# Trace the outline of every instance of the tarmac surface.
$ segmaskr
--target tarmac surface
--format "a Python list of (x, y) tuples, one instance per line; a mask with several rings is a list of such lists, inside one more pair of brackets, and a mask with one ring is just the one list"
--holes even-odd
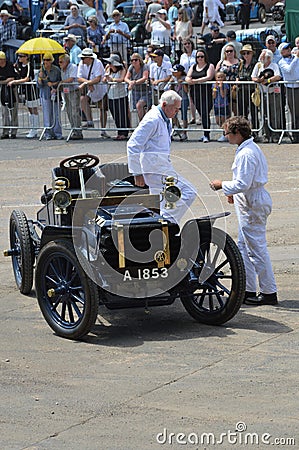
[[(215, 327), (198, 324), (190, 317), (178, 301), (173, 306), (152, 308), (147, 315), (142, 308), (110, 312), (101, 308), (97, 323), (93, 331), (81, 343), (56, 337), (43, 319), (34, 294), (23, 296), (16, 289), (10, 259), (0, 255), (1, 337), (1, 365), (0, 448), (4, 450), (83, 450), (141, 450), (165, 448), (211, 449), (276, 448), (299, 449), (298, 377), (299, 367), (299, 274), (298, 189), (299, 145), (292, 145), (285, 138), (282, 145), (261, 144), (269, 163), (269, 190), (273, 199), (273, 211), (268, 223), (268, 241), (278, 286), (279, 306), (245, 307), (225, 326)], [(44, 184), (50, 185), (51, 169), (66, 156), (88, 152), (99, 156), (102, 163), (126, 158), (126, 143), (97, 139), (91, 134), (83, 141), (66, 143), (62, 141), (40, 142), (19, 138), (0, 143), (1, 191), (0, 226), (0, 249), (8, 248), (8, 223), (11, 210), (21, 208), (29, 218), (35, 218)], [(229, 234), (236, 239), (237, 227), (235, 213), (222, 194), (218, 195), (209, 189), (208, 180), (214, 178), (231, 179), (231, 164), (235, 153), (232, 145), (214, 142), (204, 144), (194, 141), (172, 144), (172, 158), (179, 172), (194, 183), (200, 194), (201, 202), (195, 204), (194, 211), (198, 216), (224, 208), (232, 212), (225, 224), (218, 221), (217, 226), (225, 226)]]

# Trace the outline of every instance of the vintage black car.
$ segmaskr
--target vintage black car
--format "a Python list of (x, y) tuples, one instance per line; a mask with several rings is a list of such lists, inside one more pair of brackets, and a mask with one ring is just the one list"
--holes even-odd
[[(127, 163), (113, 163), (99, 166), (99, 157), (91, 155), (77, 155), (62, 160), (59, 166), (52, 169), (52, 188), (45, 188), (41, 199), (43, 206), (37, 213), (36, 220), (28, 219), (22, 210), (13, 210), (10, 219), (10, 249), (5, 251), (5, 256), (11, 256), (16, 284), (21, 293), (27, 295), (31, 292), (35, 272), (35, 289), (39, 305), (45, 319), (58, 336), (73, 339), (80, 339), (91, 331), (95, 323), (100, 305), (109, 309), (162, 306), (171, 304), (179, 298), (190, 315), (199, 322), (214, 325), (223, 324), (235, 316), (241, 306), (245, 292), (245, 273), (242, 258), (232, 238), (220, 229), (214, 227), (215, 220), (228, 214), (224, 213), (189, 220), (182, 227), (160, 215), (160, 195), (149, 195), (148, 190), (134, 186), (134, 178), (128, 174)], [(167, 208), (172, 209), (181, 196), (173, 176), (164, 178), (163, 194)]]

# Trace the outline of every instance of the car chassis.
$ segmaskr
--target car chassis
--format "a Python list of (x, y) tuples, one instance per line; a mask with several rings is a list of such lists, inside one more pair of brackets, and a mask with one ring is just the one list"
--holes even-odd
[[(212, 325), (220, 325), (234, 317), (243, 302), (245, 291), (245, 272), (242, 257), (234, 241), (228, 234), (214, 226), (215, 219), (230, 214), (225, 212), (189, 220), (181, 227), (160, 214), (160, 196), (148, 194), (148, 190), (136, 187), (125, 163), (112, 163), (99, 166), (99, 157), (87, 154), (72, 156), (61, 161), (59, 167), (52, 168), (52, 189), (45, 188), (41, 200), (44, 206), (38, 211), (36, 220), (28, 219), (22, 210), (13, 210), (10, 219), (10, 249), (3, 253), (11, 257), (16, 284), (21, 293), (27, 295), (31, 292), (35, 272), (35, 286), (38, 302), (44, 318), (57, 335), (71, 339), (81, 339), (92, 330), (97, 317), (99, 305), (104, 305), (109, 309), (162, 306), (171, 304), (179, 297), (187, 311), (196, 321)], [(173, 177), (165, 177), (162, 195), (167, 208), (172, 209), (181, 196)]]

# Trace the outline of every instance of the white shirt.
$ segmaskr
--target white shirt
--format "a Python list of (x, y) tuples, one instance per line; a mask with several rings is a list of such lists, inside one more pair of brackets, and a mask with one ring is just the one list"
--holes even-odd
[(152, 108), (144, 117), (137, 128), (136, 128), (128, 142), (127, 148), (128, 158), (128, 164), (129, 172), (136, 175), (147, 173), (160, 174), (165, 174), (170, 172), (170, 168), (173, 171), (170, 161), (171, 129), (171, 125), (169, 130), (167, 124), (157, 106), (153, 106)]
[[(101, 81), (105, 73), (103, 64), (97, 59), (93, 59), (93, 66), (90, 72), (90, 65), (83, 64), (83, 60), (80, 61), (78, 68), (78, 72), (77, 77), (79, 78), (83, 78), (91, 80), (101, 75)], [(107, 86), (100, 83), (93, 85), (94, 89), (93, 91), (88, 91), (87, 95), (91, 98), (92, 101), (96, 102), (102, 99), (107, 91)]]
[(250, 138), (239, 145), (236, 151), (235, 159), (232, 165), (233, 179), (232, 181), (222, 181), (222, 188), (225, 195), (232, 195), (240, 193), (244, 193), (245, 197), (248, 198), (250, 205), (255, 193), (267, 183), (268, 179), (268, 170), (266, 158), (260, 148), (254, 143), (253, 138)]
[[(151, 43), (158, 42), (163, 45), (166, 46), (170, 46), (171, 44), (171, 29), (167, 29), (164, 25), (157, 21), (156, 22), (152, 22)], [(170, 24), (169, 20), (165, 21)]]
[(196, 63), (196, 50), (194, 49), (191, 54), (190, 56), (185, 53), (182, 54), (180, 58), (180, 64), (185, 68), (185, 72), (187, 73), (190, 67)]
[[(164, 61), (164, 56), (163, 59), (161, 66), (158, 66), (156, 62), (150, 65), (150, 72), (149, 76), (151, 80), (157, 80), (164, 79), (167, 77), (172, 75), (172, 66), (170, 62)], [(158, 90), (158, 86), (154, 86), (154, 90)], [(161, 90), (163, 86), (159, 85), (159, 90)]]
[[(260, 73), (261, 72), (266, 69), (272, 69), (274, 73), (274, 76), (281, 76), (281, 74), (279, 68), (277, 64), (272, 62), (265, 68), (263, 63), (259, 61), (254, 67), (251, 76), (253, 78), (258, 78)], [(264, 93), (267, 92), (267, 86), (265, 85), (260, 84), (261, 87)], [(268, 92), (270, 93), (274, 92), (274, 87), (272, 83), (271, 85)]]

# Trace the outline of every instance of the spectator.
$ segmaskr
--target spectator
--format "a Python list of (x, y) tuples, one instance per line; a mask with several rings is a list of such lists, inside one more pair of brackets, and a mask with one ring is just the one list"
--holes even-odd
[(126, 70), (118, 54), (111, 54), (109, 59), (104, 60), (110, 65), (106, 69), (103, 81), (111, 83), (108, 90), (109, 108), (118, 130), (115, 140), (127, 140), (130, 126), (128, 114), (129, 107), (128, 102), (128, 97), (126, 87), (124, 83), (126, 72)]
[(63, 139), (61, 126), (59, 116), (57, 89), (58, 85), (61, 80), (61, 74), (59, 68), (53, 65), (54, 58), (51, 53), (45, 53), (43, 56), (43, 62), (40, 70), (38, 74), (38, 86), (39, 86), (43, 112), (43, 119), (45, 131), (45, 140), (57, 139), (59, 140)]
[(191, 21), (189, 20), (185, 9), (184, 8), (180, 8), (178, 12), (178, 19), (175, 24), (175, 27), (173, 37), (175, 41), (177, 41), (181, 42), (184, 40), (189, 39), (192, 37), (193, 33), (193, 29)]
[(80, 105), (80, 95), (79, 86), (77, 82), (77, 65), (70, 63), (70, 57), (67, 53), (59, 57), (59, 64), (61, 71), (62, 85), (62, 89), (64, 97), (66, 104), (66, 109), (70, 125), (73, 131), (70, 137), (71, 140), (79, 140), (83, 139), (82, 129), (81, 128)]
[(82, 41), (83, 41), (85, 36), (86, 30), (86, 24), (84, 18), (79, 14), (79, 10), (78, 5), (72, 3), (71, 8), (70, 7), (71, 12), (66, 18), (63, 29), (67, 30), (69, 34), (73, 34), (77, 36), (81, 37)]
[(5, 9), (4, 9), (0, 11), (0, 34), (2, 42), (5, 42), (10, 39), (16, 39), (17, 30), (16, 27), (16, 23), (13, 19), (12, 21), (13, 16)]
[(79, 64), (77, 76), (81, 93), (80, 103), (87, 120), (85, 127), (90, 128), (94, 128), (94, 123), (93, 121), (90, 103), (92, 102), (96, 103), (101, 101), (100, 108), (100, 117), (102, 132), (102, 137), (108, 137), (105, 131), (107, 120), (107, 87), (102, 83), (104, 75), (104, 68), (102, 62), (98, 60), (96, 54), (89, 48), (84, 48), (80, 56), (81, 60)]
[[(226, 74), (226, 81), (236, 81), (238, 74), (240, 65), (240, 61), (237, 57), (237, 54), (235, 48), (232, 44), (226, 44), (224, 48), (224, 59), (219, 61), (216, 67), (216, 71), (220, 71)], [(230, 86), (231, 99), (231, 109), (234, 114), (237, 115), (237, 98), (236, 89), (237, 89), (236, 84)]]
[(143, 62), (142, 57), (138, 53), (134, 53), (131, 57), (131, 63), (126, 74), (125, 80), (128, 84), (128, 88), (131, 92), (132, 98), (132, 103), (133, 109), (137, 109), (139, 121), (142, 119), (146, 112), (151, 106), (151, 93), (149, 89), (148, 83), (149, 79), (149, 66)]
[(150, 19), (152, 22), (157, 21), (156, 14), (161, 8), (161, 4), (159, 0), (155, 0), (149, 4), (147, 10), (145, 18), (145, 26)]
[(1, 96), (2, 123), (4, 127), (2, 132), (1, 139), (8, 139), (10, 134), (11, 140), (16, 138), (18, 122), (18, 106), (16, 94), (15, 87), (10, 87), (7, 85), (17, 77), (13, 64), (7, 60), (6, 55), (3, 51), (0, 51), (0, 74)]
[[(221, 128), (226, 119), (230, 116), (230, 107), (229, 92), (230, 88), (226, 82), (226, 77), (225, 73), (219, 71), (215, 73), (215, 82), (213, 85), (214, 112), (217, 125)], [(222, 135), (218, 140), (218, 142), (227, 142), (228, 140), (226, 136)]]
[(121, 21), (121, 14), (119, 10), (115, 9), (112, 13), (112, 17), (114, 22), (110, 24), (107, 28), (106, 34), (103, 40), (103, 44), (109, 40), (110, 50), (113, 54), (115, 51), (119, 51), (123, 60), (127, 61), (127, 53), (129, 41), (131, 34), (128, 25), (124, 22)]
[(226, 42), (226, 38), (224, 34), (220, 32), (219, 27), (212, 24), (211, 28), (211, 32), (204, 35), (198, 41), (198, 45), (204, 45), (210, 62), (215, 66), (216, 66), (218, 62), (221, 58), (221, 52), (222, 48)]
[[(252, 80), (260, 84), (263, 92), (264, 120), (264, 126), (263, 130), (264, 134), (264, 140), (267, 142), (278, 142), (279, 134), (271, 131), (269, 125), (274, 129), (281, 129), (282, 121), (281, 113), (285, 113), (281, 109), (281, 102), (280, 89), (278, 93), (273, 83), (277, 82), (281, 79), (279, 67), (276, 63), (273, 63), (273, 52), (267, 49), (264, 49), (261, 54), (258, 62), (255, 66), (252, 73)], [(269, 105), (269, 116), (268, 118), (267, 101)]]
[(240, 8), (241, 25), (241, 29), (249, 29), (250, 19), (250, 15), (251, 9), (253, 6), (252, 0), (239, 0), (241, 1)]
[(94, 0), (94, 7), (96, 11), (96, 15), (98, 22), (101, 26), (104, 25), (106, 25), (106, 21), (104, 15), (103, 4), (103, 0)]
[(188, 20), (193, 21), (194, 17), (193, 11), (190, 5), (189, 0), (182, 0), (180, 4), (181, 6), (181, 8), (183, 8), (187, 14)]
[[(266, 242), (266, 223), (272, 208), (272, 199), (264, 187), (268, 180), (268, 171), (266, 158), (251, 136), (251, 131), (249, 121), (242, 117), (231, 117), (224, 124), (224, 133), (228, 137), (230, 144), (237, 145), (235, 157), (233, 164), (233, 179), (229, 181), (214, 180), (209, 184), (213, 190), (223, 189), (229, 203), (234, 203), (239, 224), (238, 245), (244, 261), (246, 276), (246, 290), (244, 304), (256, 305), (277, 305), (277, 289)], [(260, 294), (256, 298), (257, 288), (257, 277), (259, 282)]]
[[(240, 52), (242, 48), (242, 43), (237, 41), (236, 38), (236, 34), (234, 30), (229, 30), (226, 35), (226, 38), (227, 42), (235, 47), (237, 58), (240, 58)], [(222, 47), (221, 55), (221, 59), (223, 60), (225, 55), (224, 54), (224, 50)]]
[(281, 58), (281, 55), (278, 49), (277, 48), (277, 43), (275, 37), (272, 35), (268, 35), (265, 42), (266, 48), (272, 52), (273, 54), (273, 62), (277, 64)]
[(166, 209), (164, 199), (161, 204), (161, 214), (166, 218), (179, 222), (194, 200), (196, 196), (196, 192), (193, 186), (180, 176), (178, 176), (170, 161), (170, 153), (171, 135), (172, 129), (170, 121), (180, 109), (181, 105), (181, 97), (175, 92), (170, 90), (163, 93), (161, 97), (159, 106), (153, 107), (145, 116), (132, 135), (127, 145), (128, 163), (129, 170), (134, 176), (136, 185), (140, 187), (149, 186), (150, 193), (160, 195), (163, 188), (162, 177), (173, 175), (178, 179), (177, 185), (180, 189), (182, 193), (181, 199), (176, 204), (176, 208), (170, 211)]
[[(160, 45), (160, 43), (155, 41), (153, 41), (154, 43), (148, 45), (145, 54), (144, 63), (148, 64), (149, 66), (154, 63), (155, 63), (155, 60), (153, 56), (149, 56), (153, 54), (155, 50), (161, 49), (162, 51), (163, 45)], [(164, 62), (168, 62), (171, 65), (170, 59), (168, 55), (164, 54), (163, 60)]]
[(213, 25), (217, 27), (221, 26), (221, 27), (225, 26), (221, 19), (219, 13), (219, 7), (224, 10), (224, 5), (219, 1), (221, 0), (204, 0), (203, 9), (203, 18), (202, 22), (201, 35), (203, 34), (205, 28), (208, 24)]
[(80, 61), (80, 59), (79, 55), (80, 55), (82, 50), (81, 49), (76, 43), (77, 41), (77, 37), (73, 34), (68, 34), (64, 39), (65, 43), (65, 47), (68, 52), (70, 56), (70, 63), (78, 65)]
[(13, 80), (8, 83), (9, 86), (17, 85), (21, 84), (21, 91), (24, 96), (26, 105), (28, 109), (29, 113), (29, 120), (31, 127), (30, 132), (25, 136), (29, 139), (36, 138), (39, 125), (38, 111), (39, 101), (36, 84), (28, 84), (34, 82), (34, 70), (33, 65), (30, 61), (29, 55), (25, 54), (18, 54), (18, 62), (15, 67), (15, 69), (18, 75), (18, 79)]
[(139, 14), (139, 15), (143, 14), (146, 10), (146, 5), (145, 0), (133, 0), (133, 4), (132, 13), (135, 14)]
[(171, 26), (168, 20), (167, 16), (167, 12), (165, 9), (161, 9), (157, 12), (155, 18), (158, 20), (153, 21), (151, 17), (146, 24), (146, 30), (151, 33), (151, 42), (156, 41), (163, 45), (164, 52), (169, 55), (171, 51)]
[(292, 55), (293, 53), (296, 57), (297, 53), (297, 52), (299, 48), (299, 36), (295, 38), (295, 45), (292, 50)]
[[(254, 91), (255, 87), (254, 85), (247, 83), (237, 84), (238, 88), (237, 95), (238, 115), (243, 116), (248, 119), (249, 115), (251, 116), (251, 124), (252, 128), (256, 130), (259, 128), (258, 119), (258, 111), (256, 107), (251, 100), (251, 96)], [(242, 58), (240, 63), (238, 72), (237, 81), (248, 82), (252, 81), (252, 72), (256, 64), (255, 53), (251, 45), (246, 43), (242, 48), (240, 53)], [(256, 142), (258, 141), (258, 132), (254, 131), (252, 134)]]
[(17, 10), (19, 14), (22, 18), (29, 18), (30, 16), (29, 4), (29, 0), (17, 0), (16, 4), (15, 5)]
[[(187, 74), (191, 66), (196, 63), (196, 52), (194, 43), (191, 39), (187, 39), (183, 41), (183, 52), (180, 58), (180, 64), (184, 67), (186, 74)], [(188, 124), (196, 124), (196, 109), (192, 99), (189, 91), (189, 100), (191, 115), (191, 120)]]
[(190, 67), (186, 77), (186, 82), (190, 84), (191, 88), (190, 89), (191, 96), (197, 110), (201, 117), (204, 130), (204, 135), (199, 140), (207, 144), (210, 140), (210, 112), (212, 108), (212, 87), (210, 83), (206, 83), (214, 78), (215, 70), (214, 65), (209, 62), (207, 53), (204, 48), (199, 48), (196, 53), (196, 63)]
[(92, 15), (93, 16), (89, 16), (88, 21), (89, 26), (87, 29), (87, 42), (92, 49), (99, 57), (103, 57), (103, 46), (102, 42), (105, 35), (105, 32), (101, 24), (100, 25), (96, 16)]
[(169, 0), (169, 6), (170, 4), (168, 11), (168, 19), (171, 25), (171, 28), (173, 32), (174, 30), (175, 23), (178, 18), (178, 9), (179, 5), (178, 0)]
[(57, 0), (53, 2), (52, 5), (53, 11), (55, 7), (56, 9), (57, 7), (58, 11), (65, 10), (69, 9), (69, 6), (70, 4), (68, 0)]
[(150, 78), (152, 86), (153, 86), (154, 104), (158, 105), (160, 97), (162, 93), (167, 82), (170, 80), (172, 73), (171, 69), (172, 69), (171, 63), (164, 61), (164, 54), (162, 50), (158, 49), (151, 54), (155, 61), (156, 62), (150, 65)]
[[(185, 82), (186, 73), (184, 67), (178, 64), (172, 68), (173, 75), (168, 84), (167, 85), (168, 87), (178, 93), (182, 99), (181, 106), (181, 112), (183, 124), (184, 129), (188, 128), (188, 124), (187, 115), (189, 103), (188, 94), (188, 86)], [(178, 118), (178, 113), (172, 118), (173, 125), (180, 129), (181, 127), (180, 122)], [(180, 136), (180, 141), (187, 141), (187, 131), (178, 132), (179, 138)]]
[[(289, 109), (291, 114), (292, 126), (292, 130), (299, 130), (299, 86), (298, 82), (293, 82), (299, 80), (299, 48), (297, 48), (297, 54), (292, 54), (291, 44), (287, 43), (283, 43), (278, 47), (282, 57), (278, 64), (284, 81), (286, 81), (286, 92)], [(292, 139), (293, 143), (299, 143), (299, 132), (292, 131)]]

